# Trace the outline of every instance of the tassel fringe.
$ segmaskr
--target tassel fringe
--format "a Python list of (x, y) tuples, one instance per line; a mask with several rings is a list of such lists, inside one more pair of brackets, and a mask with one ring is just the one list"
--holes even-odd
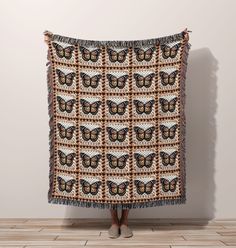
[(130, 40), (126, 41), (120, 40), (112, 40), (110, 41), (106, 40), (100, 41), (90, 40), (86, 40), (74, 38), (63, 36), (56, 34), (52, 34), (51, 32), (47, 31), (45, 31), (50, 33), (50, 37), (52, 41), (56, 41), (65, 43), (73, 45), (79, 45), (89, 47), (98, 47), (102, 46), (117, 47), (131, 47), (148, 46), (160, 44), (164, 44), (182, 40), (184, 38), (187, 31), (183, 31), (179, 33), (172, 35), (156, 38), (141, 40)]

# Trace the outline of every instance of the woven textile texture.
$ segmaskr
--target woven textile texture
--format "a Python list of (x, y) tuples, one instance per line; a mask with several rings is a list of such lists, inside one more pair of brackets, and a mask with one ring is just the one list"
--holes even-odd
[(188, 54), (190, 47), (187, 30), (179, 33), (154, 39), (122, 41), (100, 41), (76, 39), (54, 34), (46, 30), (45, 37), (48, 47), (48, 93), (50, 137), (50, 167), (48, 201), (50, 203), (89, 207), (119, 209), (141, 208), (173, 204), (182, 204), (186, 202), (185, 171), (185, 80)]

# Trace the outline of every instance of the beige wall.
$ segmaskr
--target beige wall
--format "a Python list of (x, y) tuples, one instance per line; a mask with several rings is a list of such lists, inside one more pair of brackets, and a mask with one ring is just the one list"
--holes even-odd
[(141, 39), (152, 38), (171, 34), (182, 31), (186, 26), (194, 32), (190, 35), (191, 48), (186, 86), (187, 148), (187, 204), (179, 206), (164, 206), (131, 211), (130, 217), (141, 218), (183, 217), (220, 218), (236, 218), (236, 183), (235, 176), (236, 172), (235, 149), (236, 130), (235, 125), (235, 98), (236, 86), (235, 65), (236, 51), (235, 44), (236, 36), (235, 21), (236, 1), (224, 0), (212, 1), (200, 0), (196, 1), (188, 0), (169, 1), (149, 0), (121, 0), (117, 1), (103, 0), (40, 0), (36, 1), (24, 0), (0, 0), (0, 72), (1, 94), (0, 103), (1, 109), (0, 134), (0, 217), (108, 217), (108, 210), (79, 208), (60, 205), (52, 205), (47, 203), (48, 180), (48, 120), (46, 74), (46, 46), (43, 41), (43, 31), (47, 30), (64, 35), (86, 39)]

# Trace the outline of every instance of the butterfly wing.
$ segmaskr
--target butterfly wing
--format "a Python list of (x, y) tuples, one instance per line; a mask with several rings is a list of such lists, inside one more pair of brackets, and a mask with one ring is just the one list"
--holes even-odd
[(110, 141), (115, 142), (117, 139), (117, 135), (118, 137), (117, 132), (114, 128), (110, 127), (107, 127), (107, 131), (109, 136)]
[(69, 46), (65, 48), (64, 49), (64, 57), (67, 59), (71, 59), (73, 54), (74, 48), (73, 46)]
[(97, 182), (92, 183), (90, 189), (90, 193), (93, 195), (97, 195), (99, 190), (100, 184), (101, 186), (101, 181), (97, 181)]
[(75, 127), (73, 126), (69, 127), (68, 127), (65, 132), (66, 132), (66, 137), (69, 141), (70, 140), (73, 138), (73, 133), (75, 129)]
[(58, 96), (57, 95), (58, 106), (61, 112), (65, 112), (66, 108), (66, 102), (62, 97)]
[(164, 59), (168, 59), (169, 58), (171, 53), (171, 49), (168, 45), (164, 44), (162, 45), (161, 46), (162, 56)]
[(89, 194), (91, 191), (91, 186), (89, 182), (84, 179), (80, 179), (80, 183), (82, 187), (82, 192), (85, 194)]
[(58, 183), (58, 187), (61, 192), (63, 192), (66, 188), (66, 181), (62, 178), (59, 176), (57, 178)]
[(159, 101), (161, 105), (161, 108), (162, 112), (167, 113), (169, 110), (169, 104), (168, 100), (164, 99), (165, 98), (160, 98)]
[(160, 151), (161, 160), (162, 158), (162, 163), (164, 166), (168, 166), (170, 163), (170, 157), (168, 153), (162, 151), (161, 153)]
[(146, 164), (145, 163), (146, 161), (144, 156), (138, 153), (134, 153), (134, 157), (136, 161), (136, 165), (140, 168), (143, 168)]
[(59, 130), (59, 135), (62, 139), (66, 138), (66, 128), (60, 123), (58, 123), (57, 126)]
[(89, 61), (91, 59), (91, 55), (90, 51), (86, 48), (82, 46), (80, 46), (79, 49), (81, 53), (83, 61), (84, 60), (85, 61)]
[(110, 194), (114, 196), (115, 195), (118, 193), (118, 186), (115, 182), (108, 180), (107, 179), (107, 184), (109, 191)]
[(65, 73), (58, 69), (56, 69), (56, 73), (58, 77), (58, 80), (61, 85), (64, 85), (66, 82), (66, 77)]
[(145, 137), (145, 133), (144, 129), (143, 129), (139, 127), (135, 126), (134, 129), (134, 130), (136, 134), (136, 139), (139, 141), (143, 141)]
[(160, 180), (162, 187), (163, 192), (167, 192), (171, 189), (170, 188), (169, 180), (165, 179), (166, 178), (161, 178)]
[(152, 59), (153, 54), (156, 49), (155, 47), (152, 47), (150, 48), (144, 52), (144, 60), (148, 62)]
[(160, 129), (162, 133), (162, 138), (164, 139), (168, 139), (169, 137), (169, 128), (164, 125), (160, 125)]
[(152, 73), (150, 74), (146, 76), (145, 75), (144, 82), (144, 87), (149, 88), (151, 86), (153, 78), (154, 78), (155, 74), (156, 73)]
[(101, 105), (101, 101), (97, 101), (93, 103), (90, 105), (90, 112), (92, 115), (96, 115), (98, 113), (100, 105)]
[(117, 187), (118, 187), (118, 192), (117, 192), (119, 196), (121, 196), (125, 195), (127, 187), (129, 183), (127, 180), (126, 182), (124, 182), (120, 183)]
[(100, 80), (102, 76), (99, 74), (97, 75), (96, 75), (90, 78), (90, 86), (93, 88), (97, 88)]
[(175, 164), (177, 155), (178, 153), (179, 152), (175, 151), (169, 155), (169, 164), (172, 166)]
[(109, 113), (112, 115), (113, 115), (117, 114), (118, 110), (118, 105), (114, 102), (110, 100), (107, 100), (107, 104), (109, 109)]
[(117, 105), (117, 114), (121, 115), (125, 115), (124, 114), (126, 110), (127, 104), (128, 106), (128, 101), (123, 101), (125, 102), (121, 102), (121, 103)]
[(145, 157), (144, 162), (144, 166), (148, 168), (150, 168), (152, 166), (155, 155), (155, 153), (153, 153), (149, 154), (149, 155)]
[(70, 193), (71, 192), (76, 181), (75, 179), (72, 179), (66, 182), (66, 188), (65, 189), (67, 193)]
[(87, 127), (83, 126), (80, 126), (80, 129), (82, 133), (82, 137), (85, 141), (89, 141), (90, 139), (90, 131)]
[(139, 114), (143, 114), (145, 111), (145, 104), (142, 102), (138, 100), (135, 100), (133, 101), (136, 108), (136, 112)]
[(52, 44), (56, 52), (56, 54), (59, 58), (63, 58), (64, 56), (64, 50), (62, 46), (54, 42)]
[(91, 129), (90, 136), (91, 141), (96, 142), (98, 139), (100, 131), (101, 133), (101, 128), (96, 128), (92, 130)]
[(151, 127), (147, 129), (144, 131), (144, 138), (146, 141), (150, 141), (152, 138), (153, 131), (156, 129), (153, 127)]
[(169, 137), (170, 139), (174, 139), (175, 137), (176, 132), (178, 125), (176, 124), (174, 125), (173, 126), (169, 128)]
[(144, 182), (141, 181), (137, 179), (133, 181), (135, 182), (134, 183), (136, 187), (137, 193), (141, 195), (145, 193), (145, 186)]
[(76, 99), (70, 99), (72, 100), (68, 100), (65, 104), (65, 110), (67, 113), (71, 113), (73, 111), (73, 107), (76, 101), (74, 100)]
[(178, 177), (177, 177), (173, 179), (169, 182), (169, 189), (171, 192), (175, 192), (178, 180)]
[(124, 128), (118, 131), (117, 132), (117, 139), (119, 142), (123, 142), (125, 140), (127, 132), (128, 132), (128, 128)]
[(136, 55), (136, 60), (140, 62), (142, 62), (145, 58), (145, 53), (143, 49), (139, 48), (134, 48), (134, 51)]
[(93, 62), (97, 62), (99, 58), (100, 52), (101, 54), (101, 49), (96, 49), (90, 52), (90, 60)]
[(153, 99), (144, 104), (144, 113), (146, 114), (150, 114), (152, 112), (152, 108), (155, 101)]
[(168, 84), (172, 86), (173, 85), (174, 85), (176, 79), (176, 75), (177, 76), (179, 71), (177, 70), (176, 70), (172, 72), (168, 75)]
[(107, 154), (107, 158), (109, 162), (109, 165), (112, 169), (116, 169), (114, 168), (118, 167), (118, 158), (115, 156), (111, 154)]
[(181, 45), (181, 43), (177, 43), (177, 44), (170, 48), (170, 53), (169, 57), (173, 58), (171, 59), (175, 58)]
[(172, 100), (170, 100), (168, 104), (170, 106), (168, 108), (170, 112), (174, 112), (176, 107), (177, 99), (177, 97), (173, 98)]

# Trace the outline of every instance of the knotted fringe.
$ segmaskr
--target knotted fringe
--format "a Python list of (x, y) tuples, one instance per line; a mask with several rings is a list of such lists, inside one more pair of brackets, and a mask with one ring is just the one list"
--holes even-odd
[(140, 208), (153, 207), (157, 206), (172, 205), (182, 204), (186, 202), (186, 198), (182, 197), (178, 199), (167, 199), (148, 201), (144, 202), (130, 203), (120, 203), (116, 204), (112, 203), (106, 203), (90, 202), (75, 200), (70, 199), (54, 198), (50, 198), (48, 202), (54, 204), (73, 205), (71, 206), (85, 207), (89, 208), (94, 207), (92, 208), (107, 209), (123, 209)]
[(180, 141), (180, 181), (181, 183), (180, 188), (181, 194), (184, 199), (186, 199), (186, 158), (185, 154), (186, 150), (186, 125), (185, 104), (186, 98), (185, 87), (186, 75), (188, 62), (187, 61), (191, 44), (187, 41), (185, 41), (185, 44), (183, 48), (182, 55), (180, 77), (180, 112), (180, 137), (179, 135)]
[(79, 45), (89, 47), (98, 47), (102, 46), (117, 47), (131, 47), (148, 46), (160, 44), (164, 44), (182, 40), (183, 39), (185, 34), (186, 34), (186, 31), (182, 31), (182, 32), (175, 34), (167, 36), (156, 38), (141, 40), (130, 40), (126, 41), (120, 40), (110, 40), (112, 41), (105, 40), (101, 41), (91, 40), (86, 40), (74, 38), (63, 36), (56, 34), (52, 34), (51, 32), (51, 40), (65, 43), (73, 45)]
[[(53, 198), (54, 168), (54, 144), (55, 134), (54, 130), (53, 101), (53, 80), (51, 72), (52, 68), (50, 62), (47, 63), (47, 74), (48, 96), (48, 103), (49, 125), (50, 128), (49, 133), (49, 146), (50, 154), (49, 163), (50, 169), (49, 176), (49, 180), (48, 203), (57, 204), (69, 205), (81, 207), (105, 209), (121, 209), (142, 208), (159, 206), (170, 205), (177, 205), (186, 203), (186, 156), (185, 158), (186, 144), (185, 138), (186, 130), (185, 103), (185, 83), (187, 67), (187, 60), (191, 44), (186, 41), (183, 48), (182, 55), (180, 77), (180, 92), (181, 96), (180, 109), (181, 110), (180, 117), (181, 124), (180, 127), (180, 170), (181, 183), (180, 187), (181, 193), (181, 198), (173, 199), (162, 199), (142, 202), (132, 203), (113, 203), (85, 201), (62, 198)], [(128, 46), (132, 44), (136, 46), (136, 44), (147, 44), (146, 41), (114, 41), (115, 43), (108, 41), (86, 41), (82, 41), (82, 45), (94, 43), (92, 44), (96, 44), (112, 44), (119, 45), (123, 44)], [(154, 39), (148, 40), (148, 45), (150, 41), (154, 42), (171, 42), (183, 37), (183, 31), (182, 33), (175, 35)], [(65, 40), (63, 41), (71, 44), (74, 42), (81, 42), (81, 40), (64, 37), (56, 35), (52, 35), (54, 40), (59, 39)], [(49, 49), (48, 52), (48, 61), (50, 61), (49, 56)], [(67, 41), (64, 39), (68, 39)]]
[(51, 199), (53, 191), (53, 187), (54, 177), (53, 179), (54, 173), (54, 141), (55, 137), (54, 126), (53, 104), (54, 104), (53, 99), (53, 83), (52, 74), (51, 72), (52, 68), (49, 57), (49, 49), (47, 57), (48, 58), (47, 67), (47, 77), (48, 97), (48, 105), (49, 125), (49, 153), (50, 151), (49, 160), (49, 168), (50, 166), (49, 173), (49, 184), (48, 199)]

